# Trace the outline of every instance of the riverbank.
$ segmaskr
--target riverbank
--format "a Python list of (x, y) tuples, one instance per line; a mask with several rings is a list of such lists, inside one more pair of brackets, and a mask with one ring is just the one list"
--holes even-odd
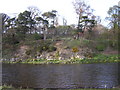
[[(1, 90), (8, 90), (8, 89), (11, 89), (11, 90), (35, 90), (35, 89), (26, 88), (26, 89), (24, 89), (21, 87), (21, 88), (15, 88), (13, 86), (7, 86), (7, 85), (0, 86), (0, 88)], [(67, 89), (67, 90), (119, 90), (119, 88), (101, 88), (101, 89), (96, 89), (96, 88), (87, 88), (87, 89), (86, 88), (81, 88), (81, 89)], [(51, 89), (42, 88), (38, 90), (52, 90), (52, 88)], [(66, 90), (66, 89), (55, 89), (55, 90)], [(37, 88), (36, 89), (37, 89)], [(53, 89), (54, 89), (54, 88)]]
[(21, 63), (25, 64), (23, 63), (32, 64), (83, 64), (98, 63), (116, 63), (120, 62), (120, 59), (118, 55), (106, 55), (101, 54), (97, 55), (91, 58), (75, 58), (62, 60), (60, 59), (34, 59), (36, 58), (32, 59), (21, 60), (13, 61), (8, 61), (10, 60), (6, 61), (8, 60), (4, 61), (4, 60), (1, 62), (6, 63)]

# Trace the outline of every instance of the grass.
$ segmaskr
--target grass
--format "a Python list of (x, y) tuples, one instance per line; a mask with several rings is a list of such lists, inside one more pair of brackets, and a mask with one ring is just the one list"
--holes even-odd
[(13, 88), (10, 84), (9, 86), (5, 85), (2, 85), (4, 86), (0, 86), (0, 90), (10, 89), (14, 89)]
[(4, 86), (0, 86), (0, 90), (35, 90), (33, 89), (28, 89), (30, 88), (24, 89), (22, 87), (16, 88), (11, 85), (2, 85)]
[(36, 64), (78, 64), (76, 63), (80, 64), (84, 64), (97, 63), (116, 63), (120, 62), (120, 57), (119, 59), (118, 55), (104, 55), (100, 54), (98, 55), (97, 55), (91, 58), (80, 59), (78, 58), (73, 59), (61, 60), (55, 59), (51, 60), (41, 59), (29, 59), (23, 62), (9, 62), (7, 61), (2, 63), (21, 63)]
[(87, 47), (85, 46), (89, 47), (87, 46), (92, 42), (90, 40), (84, 39), (77, 39), (79, 40), (75, 39), (68, 39), (67, 41), (67, 38), (64, 42), (64, 46), (66, 46), (70, 48), (77, 47)]
[(53, 88), (49, 89), (50, 88), (46, 89), (48, 88), (40, 88), (42, 89), (38, 88), (34, 89), (30, 88), (32, 89), (28, 88), (25, 89), (21, 87), (15, 88), (13, 86), (9, 85), (2, 85), (4, 86), (0, 86), (0, 90), (54, 90), (52, 89), (57, 90), (120, 90), (120, 88), (109, 88), (111, 89), (107, 88), (96, 89), (94, 88), (83, 88), (79, 89), (81, 88), (77, 89), (64, 89), (60, 88), (62, 89)]
[(25, 88), (21, 87), (23, 86), (19, 87), (16, 88), (11, 85), (9, 85), (3, 84), (5, 85), (0, 86), (0, 90), (120, 90), (120, 88), (84, 88), (70, 89), (64, 88), (58, 89), (60, 88), (28, 88), (30, 87)]
[(45, 88), (41, 89), (38, 88), (34, 89), (28, 89), (16, 88), (12, 88), (7, 87), (0, 89), (3, 90), (120, 90), (119, 88), (106, 89), (58, 89), (54, 88), (48, 89)]

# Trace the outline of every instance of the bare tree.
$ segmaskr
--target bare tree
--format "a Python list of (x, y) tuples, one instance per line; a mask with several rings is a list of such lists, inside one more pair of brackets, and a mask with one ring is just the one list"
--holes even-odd
[(2, 18), (2, 32), (6, 31), (5, 28), (5, 24), (10, 17), (6, 14), (4, 13), (0, 13), (0, 14)]
[(116, 29), (118, 25), (118, 21), (119, 15), (120, 7), (116, 5), (114, 5), (114, 6), (109, 8), (108, 13), (109, 16), (105, 18), (111, 22), (109, 24), (111, 28), (112, 26), (115, 30)]
[[(29, 16), (33, 18), (32, 19), (36, 21), (37, 23), (36, 18), (41, 16), (41, 12), (38, 7), (34, 6), (29, 6), (28, 8), (28, 12), (29, 10), (31, 12), (31, 16)], [(35, 24), (33, 28), (31, 29), (34, 29), (30, 31), (38, 32), (36, 31), (39, 30), (35, 27), (39, 27), (38, 24)]]
[(92, 29), (94, 24), (95, 24), (95, 18), (97, 18), (93, 15), (93, 11), (95, 10), (91, 9), (92, 8), (88, 5), (87, 5), (85, 1), (81, 0), (75, 0), (75, 2), (73, 2), (74, 7), (77, 15), (78, 15), (78, 28), (77, 26), (78, 34), (78, 38), (81, 36), (83, 36), (83, 34), (86, 29), (91, 30)]

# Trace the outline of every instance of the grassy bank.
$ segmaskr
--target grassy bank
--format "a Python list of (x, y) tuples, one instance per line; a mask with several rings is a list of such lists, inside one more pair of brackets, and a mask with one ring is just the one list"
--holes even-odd
[(99, 89), (93, 88), (86, 88), (72, 89), (61, 89), (63, 88), (60, 89), (54, 88), (48, 89), (50, 88), (37, 88), (31, 89), (33, 88), (29, 89), (31, 88), (25, 88), (27, 89), (20, 87), (16, 88), (10, 85), (2, 85), (4, 86), (0, 86), (0, 90), (120, 90), (119, 88), (103, 88)]
[(11, 85), (2, 85), (4, 86), (0, 86), (0, 90), (35, 90), (33, 89), (27, 88), (25, 89), (21, 87), (16, 88)]
[(101, 54), (97, 55), (91, 58), (87, 58), (81, 59), (77, 58), (64, 60), (55, 59), (51, 60), (43, 59), (28, 59), (24, 61), (20, 61), (22, 60), (15, 62), (4, 61), (3, 63), (21, 63), (36, 64), (78, 64), (76, 63), (82, 64), (97, 63), (116, 63), (120, 62), (120, 57), (119, 59), (118, 55), (104, 55)]
[(0, 89), (3, 90), (120, 90), (119, 88), (113, 88), (109, 89), (105, 88), (99, 89), (94, 89), (90, 88), (88, 89), (89, 88), (85, 89), (87, 88), (83, 89), (58, 89), (54, 88), (48, 89), (42, 88), (44, 89), (35, 88), (37, 89), (31, 89), (27, 88), (29, 89), (16, 88), (8, 86), (1, 86)]

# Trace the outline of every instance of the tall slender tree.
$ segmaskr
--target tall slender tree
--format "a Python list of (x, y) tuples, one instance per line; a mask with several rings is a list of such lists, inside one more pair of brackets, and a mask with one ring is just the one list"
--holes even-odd
[(6, 32), (6, 26), (5, 25), (7, 21), (10, 17), (6, 14), (4, 13), (0, 13), (0, 14), (2, 17), (2, 32)]
[(120, 32), (120, 27), (119, 29), (120, 25), (119, 26), (120, 22), (119, 20), (120, 16), (119, 14), (120, 10), (120, 7), (116, 5), (115, 5), (111, 7), (110, 7), (108, 11), (108, 14), (109, 16), (105, 18), (109, 21), (109, 26), (111, 29), (111, 37), (113, 41), (112, 44), (114, 47), (116, 42), (114, 41), (118, 40), (117, 44), (118, 43), (120, 43), (120, 41), (118, 39)]
[(74, 7), (77, 15), (78, 15), (78, 28), (77, 26), (78, 33), (78, 37), (83, 36), (84, 31), (87, 29), (89, 31), (91, 31), (95, 24), (95, 18), (93, 18), (94, 14), (93, 16), (93, 11), (95, 10), (91, 9), (91, 7), (84, 2), (86, 1), (80, 0), (75, 0), (75, 2), (73, 2)]
[(105, 18), (110, 21), (109, 26), (114, 28), (114, 29), (118, 28), (118, 21), (119, 15), (120, 7), (116, 5), (114, 5), (114, 6), (109, 8), (108, 13), (109, 16)]

